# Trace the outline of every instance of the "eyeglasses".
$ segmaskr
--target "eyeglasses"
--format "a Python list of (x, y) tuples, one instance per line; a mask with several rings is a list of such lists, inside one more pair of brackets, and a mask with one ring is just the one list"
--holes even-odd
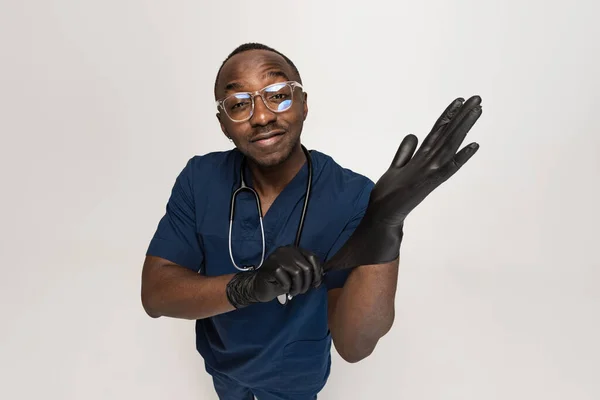
[(234, 122), (243, 122), (249, 120), (253, 115), (255, 103), (255, 97), (259, 94), (268, 109), (276, 113), (284, 112), (292, 106), (293, 100), (294, 88), (304, 89), (300, 83), (293, 81), (288, 81), (272, 84), (260, 90), (253, 92), (243, 92), (235, 93), (223, 99), (216, 102), (217, 108), (221, 108), (230, 119)]

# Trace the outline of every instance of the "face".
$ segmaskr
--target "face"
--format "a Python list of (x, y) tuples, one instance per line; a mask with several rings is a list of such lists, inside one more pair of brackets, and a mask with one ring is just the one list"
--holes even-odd
[[(300, 150), (300, 136), (308, 111), (306, 94), (301, 89), (296, 87), (293, 91), (292, 106), (285, 111), (276, 113), (270, 110), (258, 94), (254, 99), (254, 111), (252, 116), (249, 120), (242, 122), (233, 122), (220, 107), (217, 115), (223, 133), (231, 139), (239, 150), (255, 163), (262, 167), (271, 167), (279, 165), (289, 158), (293, 151)], [(283, 57), (270, 51), (260, 50), (249, 50), (234, 56), (226, 62), (221, 71), (217, 85), (216, 98), (220, 100), (232, 94), (239, 92), (254, 92), (274, 83), (298, 80), (292, 69)]]

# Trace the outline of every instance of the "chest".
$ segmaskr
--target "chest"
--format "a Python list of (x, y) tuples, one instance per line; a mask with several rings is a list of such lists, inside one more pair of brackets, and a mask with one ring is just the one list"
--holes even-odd
[(271, 206), (275, 200), (277, 196), (268, 197), (259, 195), (259, 198), (261, 206), (263, 216), (267, 214)]
[[(282, 192), (277, 198), (261, 201), (264, 217), (260, 217), (255, 196), (248, 192), (242, 192), (236, 196), (232, 223), (229, 219), (231, 209), (233, 188), (212, 191), (210, 203), (205, 207), (197, 207), (197, 237), (204, 254), (202, 272), (208, 276), (215, 276), (238, 272), (235, 266), (257, 265), (278, 247), (294, 244), (303, 212), (305, 193), (304, 187)], [(323, 262), (348, 221), (349, 215), (334, 204), (333, 199), (314, 188), (304, 216), (304, 223), (299, 246), (315, 253)]]

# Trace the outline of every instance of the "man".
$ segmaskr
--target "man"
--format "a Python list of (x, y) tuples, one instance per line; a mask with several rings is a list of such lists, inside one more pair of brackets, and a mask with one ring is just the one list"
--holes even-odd
[[(478, 149), (473, 144), (456, 155), (455, 150), (464, 137), (481, 112), (478, 98), (453, 102), (436, 123), (433, 130), (415, 156), (416, 138), (410, 134), (404, 139), (388, 172), (375, 185), (368, 178), (338, 165), (332, 158), (316, 150), (306, 153), (300, 139), (309, 104), (299, 72), (290, 59), (270, 47), (253, 43), (237, 47), (223, 63), (215, 81), (215, 96), (218, 106), (217, 118), (224, 134), (236, 145), (233, 150), (192, 157), (176, 179), (165, 213), (149, 246), (142, 272), (142, 304), (151, 318), (163, 316), (196, 320), (197, 346), (220, 399), (315, 399), (329, 377), (331, 342), (344, 360), (356, 363), (372, 353), (378, 341), (390, 330), (394, 320), (394, 302), (399, 264), (398, 256), (404, 218), (427, 194), (456, 171)], [(248, 190), (239, 193), (231, 210), (232, 193), (241, 186), (242, 176), (246, 185), (253, 188), (260, 202)], [(298, 246), (294, 245), (303, 213), (304, 219)], [(292, 300), (280, 304), (287, 293)], [(310, 181), (310, 196), (305, 194)], [(302, 212), (308, 196), (307, 210)]]

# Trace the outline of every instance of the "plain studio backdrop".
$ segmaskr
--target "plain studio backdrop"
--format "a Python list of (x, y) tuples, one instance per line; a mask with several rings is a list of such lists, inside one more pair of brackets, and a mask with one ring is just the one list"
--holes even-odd
[(598, 252), (600, 145), (597, 110), (600, 64), (598, 2), (496, 1), (352, 2), (214, 1), (2, 1), (0, 8), (1, 255), (0, 399), (217, 399), (194, 345), (194, 321), (147, 317), (140, 303), (140, 275), (145, 251), (164, 209), (176, 176), (191, 156), (231, 148), (216, 120), (212, 85), (218, 68), (226, 55), (242, 42), (259, 41), (286, 53), (299, 67), (309, 96), (309, 115), (302, 137), (307, 147), (324, 151), (344, 166), (376, 180), (386, 171), (403, 136), (411, 132), (422, 140), (446, 105), (458, 96), (482, 95), (484, 114), (464, 142), (479, 141), (481, 149), (464, 168), (430, 196), (408, 217), (402, 249), (395, 324), (367, 360), (348, 365), (334, 352), (331, 377), (320, 399), (493, 399), (596, 400), (600, 398), (600, 257)]

